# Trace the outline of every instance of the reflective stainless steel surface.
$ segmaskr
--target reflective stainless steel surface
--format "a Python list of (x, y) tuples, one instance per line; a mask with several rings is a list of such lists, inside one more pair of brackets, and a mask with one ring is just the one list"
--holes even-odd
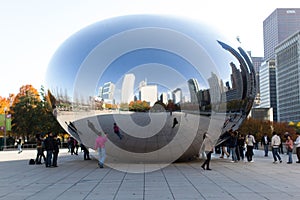
[[(107, 164), (115, 167), (121, 163), (159, 163), (161, 167), (178, 160), (187, 160), (192, 159), (198, 155), (202, 142), (203, 133), (208, 132), (215, 143), (226, 130), (238, 128), (249, 113), (255, 97), (255, 75), (251, 60), (238, 43), (228, 40), (222, 33), (203, 23), (175, 17), (146, 15), (132, 15), (113, 18), (98, 22), (87, 27), (74, 34), (61, 45), (52, 58), (48, 68), (46, 86), (51, 93), (51, 102), (57, 113), (57, 118), (60, 123), (70, 134), (89, 147), (93, 148), (97, 135), (88, 126), (88, 121), (94, 124), (99, 131), (107, 133), (109, 141), (106, 145), (107, 156)], [(124, 137), (120, 140), (113, 130), (113, 123), (117, 123)], [(77, 128), (76, 132), (69, 126), (70, 121)], [(173, 128), (174, 117), (178, 122)]]

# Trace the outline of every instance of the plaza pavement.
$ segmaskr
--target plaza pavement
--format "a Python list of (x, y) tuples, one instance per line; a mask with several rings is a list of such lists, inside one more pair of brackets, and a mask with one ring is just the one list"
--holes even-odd
[[(279, 164), (272, 164), (271, 152), (269, 152), (269, 157), (263, 157), (263, 152), (259, 150), (255, 150), (254, 163), (243, 162), (235, 163), (231, 163), (229, 159), (220, 159), (218, 155), (214, 155), (211, 164), (212, 171), (207, 171), (200, 168), (202, 161), (197, 160), (192, 162), (175, 163), (156, 171), (145, 173), (131, 173), (120, 171), (107, 167), (101, 169), (97, 167), (97, 161), (95, 159), (84, 161), (81, 151), (78, 156), (68, 154), (66, 149), (61, 149), (59, 156), (58, 163), (59, 167), (55, 168), (47, 168), (43, 165), (28, 165), (29, 158), (34, 158), (36, 154), (36, 150), (25, 150), (20, 154), (15, 151), (4, 151), (0, 152), (0, 199), (7, 200), (49, 200), (53, 199), (64, 200), (98, 200), (103, 199), (107, 200), (114, 199), (147, 199), (151, 200), (170, 199), (210, 199), (215, 200), (220, 199), (224, 200), (235, 199), (256, 199), (254, 200), (267, 199), (273, 200), (280, 199), (300, 199), (300, 164), (295, 164), (296, 158), (294, 154), (294, 164), (286, 164), (287, 156), (283, 155), (283, 163)], [(141, 164), (133, 167), (148, 167)]]

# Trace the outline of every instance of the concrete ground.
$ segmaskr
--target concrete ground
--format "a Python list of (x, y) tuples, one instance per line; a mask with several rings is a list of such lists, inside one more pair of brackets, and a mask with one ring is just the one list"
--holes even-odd
[[(231, 163), (229, 158), (220, 159), (218, 155), (214, 155), (211, 164), (212, 171), (203, 170), (200, 166), (203, 161), (197, 161), (181, 163), (175, 163), (156, 171), (145, 173), (131, 173), (120, 171), (107, 167), (101, 169), (97, 167), (97, 159), (83, 161), (83, 153), (80, 152), (78, 156), (69, 154), (66, 149), (62, 149), (59, 155), (58, 163), (59, 167), (55, 168), (47, 168), (43, 165), (28, 165), (29, 158), (34, 158), (36, 154), (36, 150), (24, 150), (20, 155), (15, 151), (4, 151), (0, 152), (0, 199), (7, 200), (39, 200), (50, 199), (68, 200), (133, 199), (185, 199), (211, 199), (215, 200), (220, 199), (224, 200), (235, 199), (256, 199), (254, 200), (267, 199), (273, 200), (280, 199), (300, 199), (300, 164), (295, 163), (296, 159), (294, 154), (294, 164), (286, 164), (287, 156), (282, 154), (283, 163), (279, 164), (272, 164), (273, 160), (269, 151), (269, 157), (263, 157), (263, 152), (259, 150), (255, 150), (254, 163), (243, 162), (235, 163)], [(131, 167), (150, 167), (141, 164)]]

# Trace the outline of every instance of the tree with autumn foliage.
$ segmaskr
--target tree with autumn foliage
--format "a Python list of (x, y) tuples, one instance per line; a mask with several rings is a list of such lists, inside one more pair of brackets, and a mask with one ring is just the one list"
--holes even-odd
[(56, 133), (63, 131), (63, 130), (58, 123), (52, 114), (51, 104), (47, 101), (47, 97), (42, 86), (40, 94), (32, 85), (26, 85), (21, 87), (19, 92), (14, 100), (12, 107), (11, 105), (12, 121), (12, 128), (13, 132), (20, 136), (30, 138), (34, 138), (36, 134), (41, 133), (49, 132), (50, 131)]
[(8, 98), (5, 98), (0, 96), (0, 114), (4, 114), (6, 110), (6, 113), (10, 107), (10, 102)]
[(149, 103), (145, 101), (138, 100), (136, 101), (131, 101), (129, 105), (129, 109), (130, 111), (141, 112), (145, 112), (149, 110), (150, 108)]
[(295, 129), (292, 127), (286, 122), (273, 122), (266, 120), (259, 120), (252, 118), (247, 118), (243, 123), (239, 129), (240, 132), (244, 134), (252, 133), (257, 140), (260, 141), (260, 140), (264, 134), (266, 134), (270, 137), (272, 137), (272, 132), (274, 131), (282, 135), (286, 132), (289, 132), (293, 139), (295, 137), (296, 133)]

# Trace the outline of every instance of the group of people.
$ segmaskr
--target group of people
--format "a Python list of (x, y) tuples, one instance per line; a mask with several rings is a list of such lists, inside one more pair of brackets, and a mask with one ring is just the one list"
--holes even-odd
[(91, 160), (89, 153), (89, 149), (82, 143), (81, 142), (79, 146), (79, 144), (77, 140), (72, 137), (69, 137), (68, 142), (68, 152), (72, 154), (70, 155), (78, 155), (78, 151), (80, 145), (81, 150), (82, 152), (83, 150), (84, 160)]
[(72, 154), (70, 155), (78, 155), (79, 144), (77, 140), (72, 137), (69, 137), (68, 140), (67, 144), (68, 146), (68, 152)]
[[(248, 162), (254, 162), (253, 159), (253, 155), (254, 155), (253, 151), (256, 141), (253, 135), (250, 133), (245, 136), (244, 134), (240, 134), (238, 131), (234, 131), (231, 129), (225, 133), (222, 137), (224, 138), (223, 142), (220, 145), (222, 149), (221, 155), (220, 158), (224, 158), (225, 154), (228, 157), (232, 156), (232, 161), (230, 162), (237, 162), (241, 160), (243, 161), (246, 157)], [(228, 148), (229, 152), (227, 150)]]
[[(232, 162), (237, 162), (241, 160), (243, 161), (246, 157), (248, 162), (253, 162), (253, 152), (254, 146), (258, 143), (250, 132), (247, 135), (241, 134), (237, 131), (231, 129), (222, 136), (227, 138), (221, 143), (222, 151), (220, 158), (224, 158), (225, 155), (232, 158)], [(37, 152), (36, 163), (41, 165), (41, 159), (44, 158), (46, 167), (57, 167), (57, 158), (59, 150), (60, 142), (56, 135), (54, 135), (50, 132), (45, 140), (41, 138), (37, 138)], [(261, 144), (264, 148), (265, 156), (268, 157), (269, 146), (271, 146), (274, 163), (282, 162), (281, 156), (279, 154), (279, 148), (282, 141), (279, 135), (274, 131), (271, 138), (265, 134), (261, 139)], [(106, 156), (105, 144), (107, 141), (107, 134), (96, 129), (93, 123), (88, 120), (88, 126), (97, 136), (94, 148), (98, 153), (98, 166), (103, 169)], [(206, 170), (211, 170), (210, 167), (211, 154), (213, 153), (214, 147), (213, 143), (208, 133), (204, 133), (203, 138), (202, 152), (204, 153), (206, 159), (205, 160), (201, 167)], [(298, 137), (294, 142), (289, 134), (286, 134), (286, 142), (285, 142), (288, 158), (288, 164), (293, 163), (292, 154), (294, 147), (294, 143), (296, 146), (296, 152), (298, 160), (296, 163), (300, 163), (300, 132), (297, 132)], [(78, 155), (78, 142), (71, 136), (68, 142), (69, 146), (69, 151), (73, 154)], [(113, 127), (114, 132), (121, 140), (123, 137), (120, 132), (120, 128), (114, 122)], [(87, 149), (82, 143), (81, 148), (84, 152), (84, 160), (90, 160), (88, 147)], [(44, 152), (45, 149), (47, 153), (45, 157)], [(229, 149), (229, 152), (226, 150)]]
[[(265, 155), (266, 157), (268, 156), (269, 146), (271, 146), (273, 158), (274, 159), (273, 163), (278, 163), (278, 162), (282, 163), (282, 161), (281, 157), (279, 153), (281, 148), (281, 145), (283, 145), (283, 142), (280, 136), (275, 132), (273, 132), (272, 137), (273, 138), (269, 138), (266, 134), (262, 137), (261, 144), (264, 148)], [(288, 155), (288, 159), (287, 164), (291, 164), (293, 163), (293, 159), (292, 154), (293, 154), (294, 144), (296, 145), (296, 153), (298, 160), (296, 163), (300, 163), (300, 132), (297, 132), (297, 138), (294, 142), (289, 132), (284, 134), (286, 139), (285, 143), (287, 155)]]
[[(57, 162), (59, 150), (59, 148), (61, 144), (60, 139), (56, 136), (58, 135), (51, 133), (53, 132), (49, 132), (47, 137), (43, 140), (42, 138), (37, 138), (37, 152), (36, 163), (38, 164), (42, 164), (41, 162), (42, 156), (44, 159), (46, 168), (47, 167), (58, 167)], [(46, 152), (46, 157), (44, 154), (44, 149)]]
[[(220, 158), (224, 158), (225, 154), (229, 158), (231, 154), (232, 162), (237, 162), (240, 160), (244, 160), (244, 157), (246, 157), (248, 162), (253, 162), (253, 155), (254, 155), (253, 151), (256, 141), (254, 136), (250, 132), (245, 136), (237, 131), (230, 130), (224, 134), (225, 138), (223, 143), (221, 144), (222, 148), (222, 153)], [(261, 144), (264, 148), (264, 152), (266, 157), (268, 156), (269, 146), (271, 146), (273, 158), (274, 159), (273, 163), (282, 163), (282, 159), (279, 154), (280, 144), (283, 144), (283, 142), (278, 134), (274, 131), (271, 138), (265, 134), (261, 140)], [(293, 154), (294, 145), (296, 145), (296, 153), (298, 160), (296, 163), (300, 163), (300, 132), (297, 132), (297, 137), (294, 142), (290, 134), (286, 133), (285, 136), (286, 140), (284, 144), (286, 147), (288, 158), (287, 164), (293, 164), (293, 158), (292, 154)], [(204, 162), (201, 166), (203, 169), (210, 170), (209, 165), (211, 159), (211, 155), (213, 152), (213, 144), (208, 134), (204, 132), (202, 150), (201, 150), (204, 154), (206, 158)], [(226, 150), (229, 149), (229, 152)]]

